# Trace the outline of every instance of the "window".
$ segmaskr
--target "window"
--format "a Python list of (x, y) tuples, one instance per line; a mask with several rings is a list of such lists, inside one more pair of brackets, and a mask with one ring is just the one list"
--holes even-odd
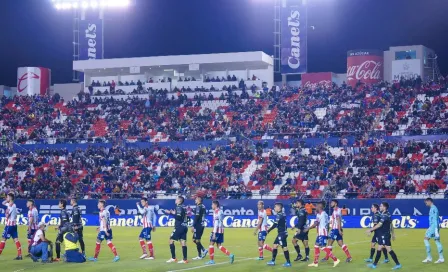
[(405, 51), (399, 51), (395, 52), (395, 60), (413, 59), (416, 59), (416, 51), (414, 50), (409, 50)]

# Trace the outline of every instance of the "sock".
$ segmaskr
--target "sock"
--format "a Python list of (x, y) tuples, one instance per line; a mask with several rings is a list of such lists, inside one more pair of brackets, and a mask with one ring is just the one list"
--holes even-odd
[(214, 246), (210, 245), (209, 248), (209, 252), (210, 260), (214, 260)]
[(375, 253), (375, 248), (371, 248), (370, 255), (370, 259), (373, 259), (373, 257)]
[(315, 246), (315, 251), (314, 262), (316, 265), (319, 261), (320, 252), (320, 248), (317, 246)]
[(389, 259), (387, 249), (385, 248), (383, 248), (382, 251), (384, 255), (385, 259)]
[(22, 256), (22, 252), (21, 245), (20, 241), (17, 241), (15, 242), (18, 254), (18, 256)]
[(263, 247), (258, 247), (259, 255), (260, 258), (263, 258)]
[(115, 256), (119, 255), (117, 253), (117, 251), (113, 243), (112, 242), (108, 242), (107, 244), (108, 246), (111, 250), (114, 255)]
[(6, 244), (5, 245), (5, 241), (1, 241), (0, 244), (0, 255), (2, 253), (3, 249), (4, 249)]
[(294, 247), (298, 255), (300, 255), (300, 246), (299, 245), (295, 245)]
[(348, 257), (346, 258), (351, 258), (351, 255), (349, 251), (347, 246), (344, 244), (342, 247), (342, 249), (346, 255)]
[(85, 251), (85, 244), (83, 239), (79, 239), (79, 243), (81, 248), (81, 251), (84, 255)]
[(201, 250), (201, 253), (205, 251), (206, 250), (200, 241), (199, 243), (198, 241), (198, 244)]
[(376, 253), (375, 259), (373, 264), (376, 265), (377, 265), (381, 257), (381, 251), (377, 250), (377, 255)]
[(59, 242), (56, 242), (56, 256), (59, 260), (60, 258), (61, 247)]
[(392, 249), (389, 253), (392, 258), (394, 261), (396, 265), (399, 265), (400, 264), (398, 260), (397, 256), (393, 250)]
[(225, 247), (221, 246), (219, 248), (225, 255), (229, 256), (230, 254), (230, 253)]
[(427, 255), (427, 259), (431, 259), (432, 261), (431, 252), (431, 247), (429, 241), (425, 239), (424, 242), (426, 250)]
[(139, 242), (142, 249), (143, 254), (147, 254), (146, 246), (144, 241), (142, 240), (139, 241)]
[(272, 254), (272, 261), (275, 262), (278, 250), (277, 249), (273, 249)]
[[(330, 256), (329, 256), (330, 254), (328, 253), (332, 252), (332, 246), (327, 246), (327, 247), (323, 249), (325, 250), (323, 250), (326, 254), (324, 258), (326, 260), (328, 260)], [(327, 249), (328, 247), (329, 251), (324, 249)]]
[(100, 252), (101, 244), (97, 242), (96, 245), (95, 251), (94, 258), (97, 258)]
[(309, 258), (310, 249), (311, 248), (307, 247), (306, 246), (305, 251), (306, 258)]
[(287, 249), (285, 252), (284, 250), (284, 255), (287, 263), (290, 263), (290, 259), (289, 252)]
[(150, 257), (154, 257), (154, 248), (152, 242), (153, 241), (148, 241), (147, 244), (150, 256)]
[(263, 249), (267, 250), (271, 252), (274, 250), (267, 244), (264, 244)]
[(338, 260), (337, 259), (333, 254), (330, 247), (327, 247), (322, 250), (325, 252), (326, 252), (326, 256), (327, 256), (333, 260), (334, 261)]
[(185, 261), (189, 260), (187, 258), (187, 246), (182, 246), (183, 260)]
[(28, 239), (28, 253), (30, 253), (31, 246), (32, 244), (32, 240), (30, 239)]
[(440, 241), (441, 240), (435, 240), (435, 241), (439, 255), (439, 259), (444, 259), (443, 252), (443, 247)]
[(170, 244), (170, 250), (172, 258), (172, 259), (176, 259), (175, 246), (174, 244)]

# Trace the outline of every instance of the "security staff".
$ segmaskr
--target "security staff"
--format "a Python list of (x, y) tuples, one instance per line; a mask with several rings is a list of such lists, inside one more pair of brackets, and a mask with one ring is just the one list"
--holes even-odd
[(80, 253), (78, 245), (79, 237), (77, 233), (73, 228), (72, 226), (68, 226), (66, 230), (64, 230), (65, 234), (63, 236), (65, 251), (64, 260), (65, 262), (80, 263), (86, 262), (86, 259), (83, 254)]

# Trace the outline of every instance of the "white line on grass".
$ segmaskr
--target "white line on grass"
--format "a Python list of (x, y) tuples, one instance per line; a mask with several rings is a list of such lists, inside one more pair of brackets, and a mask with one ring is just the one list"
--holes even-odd
[[(199, 269), (207, 267), (211, 267), (219, 265), (228, 264), (229, 264), (228, 260), (227, 262), (216, 263), (215, 265), (205, 265), (199, 266), (188, 268), (176, 270), (171, 270), (167, 272), (170, 272), (187, 271)], [(253, 258), (245, 258), (237, 261), (235, 261), (235, 263), (240, 262), (251, 260), (256, 260)]]
[(25, 270), (26, 269), (22, 269), (18, 270), (13, 271), (15, 272), (20, 272)]

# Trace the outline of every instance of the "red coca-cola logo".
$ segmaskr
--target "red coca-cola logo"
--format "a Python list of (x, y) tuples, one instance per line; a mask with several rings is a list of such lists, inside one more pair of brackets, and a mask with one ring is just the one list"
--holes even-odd
[(332, 86), (332, 81), (330, 80), (322, 80), (318, 82), (314, 82), (314, 83), (310, 81), (305, 82), (304, 85), (305, 88), (309, 88), (313, 89), (317, 88), (321, 86), (325, 86), (323, 87), (328, 88)]
[(368, 60), (358, 65), (349, 66), (347, 70), (347, 79), (348, 81), (355, 80), (367, 81), (372, 80), (376, 80), (378, 81), (382, 79), (381, 72), (382, 62), (372, 60)]

